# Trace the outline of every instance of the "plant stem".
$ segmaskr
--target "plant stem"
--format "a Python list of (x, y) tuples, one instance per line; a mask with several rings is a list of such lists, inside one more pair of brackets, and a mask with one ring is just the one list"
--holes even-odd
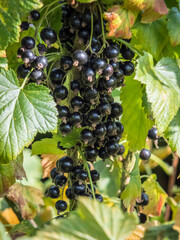
[(101, 8), (99, 1), (97, 4), (99, 9), (101, 21), (102, 34), (103, 40), (103, 44), (100, 51), (101, 52), (106, 45), (105, 46), (106, 42), (106, 38), (104, 30), (103, 16)]
[(21, 91), (25, 86), (31, 73), (34, 69), (32, 69), (27, 75), (22, 84), (20, 87)]
[(108, 37), (108, 39), (112, 39), (120, 42), (129, 48), (139, 56), (142, 56), (144, 54), (138, 50), (129, 43), (124, 40), (118, 38)]

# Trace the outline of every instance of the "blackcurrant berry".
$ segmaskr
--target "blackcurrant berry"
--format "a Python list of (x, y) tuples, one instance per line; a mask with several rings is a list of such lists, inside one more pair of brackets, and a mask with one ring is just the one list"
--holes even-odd
[(62, 100), (66, 99), (68, 95), (68, 91), (66, 87), (64, 86), (58, 86), (54, 89), (53, 93), (54, 97), (58, 100)]
[(117, 153), (117, 155), (123, 155), (125, 151), (125, 147), (123, 145), (119, 145), (119, 149)]
[(81, 183), (77, 182), (75, 183), (74, 183), (72, 187), (73, 189), (74, 194), (77, 195), (83, 195), (84, 194), (86, 190), (86, 186), (83, 184), (79, 184)]
[(112, 66), (113, 65), (107, 64), (103, 71), (102, 75), (108, 79), (110, 77), (111, 77), (114, 71)]
[(70, 70), (73, 66), (73, 61), (71, 57), (69, 56), (63, 56), (60, 61), (60, 65), (63, 70), (66, 71)]
[(158, 137), (158, 133), (157, 128), (153, 127), (148, 131), (148, 137), (153, 140), (156, 140)]
[(127, 48), (123, 48), (121, 51), (122, 57), (127, 60), (131, 60), (135, 55), (135, 54), (131, 49)]
[(60, 194), (59, 188), (55, 186), (51, 186), (48, 190), (48, 197), (54, 198), (58, 198)]
[(89, 111), (88, 114), (88, 119), (92, 124), (96, 124), (100, 122), (101, 120), (101, 115), (99, 111), (95, 109), (93, 109)]
[(43, 71), (36, 69), (35, 69), (31, 72), (30, 77), (32, 81), (37, 81), (35, 82), (40, 81), (41, 81), (45, 79), (45, 75)]
[(58, 117), (63, 120), (61, 121), (64, 121), (65, 119), (65, 122), (70, 115), (70, 112), (68, 107), (66, 106), (61, 106), (57, 105), (58, 115), (59, 113)]
[(71, 27), (75, 30), (79, 30), (82, 26), (82, 21), (78, 16), (74, 16), (70, 18), (70, 23)]
[(23, 63), (21, 66), (20, 64), (18, 68), (17, 69), (17, 74), (18, 78), (25, 78), (30, 71), (32, 69), (30, 67), (26, 67)]
[(24, 31), (29, 29), (29, 23), (27, 21), (23, 21), (20, 26), (21, 30)]
[(21, 58), (22, 54), (23, 54), (24, 50), (21, 46), (19, 49), (18, 47), (17, 54), (17, 58)]
[(40, 43), (37, 45), (37, 47), (39, 52), (42, 56), (46, 51), (47, 53), (47, 49), (45, 45)]
[(53, 168), (50, 173), (50, 176), (53, 181), (58, 174), (56, 170), (58, 169), (54, 168)]
[(71, 89), (74, 93), (78, 93), (78, 92), (80, 89), (80, 85), (78, 81), (74, 80), (75, 81), (71, 81), (70, 85), (71, 83)]
[(66, 184), (67, 180), (67, 178), (63, 175), (57, 175), (54, 180), (55, 184), (55, 185), (64, 186)]
[(124, 132), (124, 128), (123, 124), (119, 122), (115, 122), (116, 126), (116, 132), (119, 137), (121, 137), (123, 132)]
[(85, 90), (84, 93), (84, 98), (87, 102), (87, 100), (90, 101), (96, 99), (98, 95), (98, 92), (96, 88), (92, 88), (88, 87), (83, 90)]
[(71, 99), (71, 105), (74, 110), (77, 111), (83, 106), (84, 102), (82, 98), (78, 96), (77, 96)]
[(63, 172), (67, 173), (73, 170), (74, 166), (73, 165), (73, 160), (69, 157), (65, 156), (63, 157), (56, 162), (56, 165), (57, 169), (62, 171)]
[(132, 62), (128, 61), (126, 62), (124, 62), (123, 67), (123, 71), (125, 76), (130, 76), (134, 71), (134, 64)]
[(103, 159), (104, 160), (109, 158), (110, 156), (107, 152), (105, 148), (106, 147), (101, 147), (98, 152), (99, 157)]
[(111, 104), (111, 117), (116, 118), (118, 118), (122, 115), (123, 111), (122, 105), (118, 103), (114, 102), (112, 103)]
[(47, 67), (48, 65), (48, 61), (46, 57), (44, 56), (39, 56), (37, 57), (36, 58), (34, 62), (33, 61), (34, 67), (36, 67), (38, 69), (43, 69)]
[(107, 102), (102, 102), (98, 107), (98, 109), (100, 112), (102, 116), (110, 115), (111, 113), (111, 104)]
[(65, 72), (60, 69), (56, 68), (55, 68), (51, 71), (50, 75), (50, 79), (53, 84), (58, 84), (59, 86), (62, 82), (63, 84), (63, 80), (65, 79)]
[(48, 27), (46, 27), (42, 29), (40, 35), (42, 39), (48, 46), (56, 42), (57, 40), (57, 36), (56, 32), (52, 29)]
[(25, 49), (31, 50), (32, 49), (35, 47), (35, 40), (31, 37), (27, 36), (23, 38), (21, 42), (21, 46)]
[(25, 50), (22, 54), (22, 56), (21, 57), (25, 64), (25, 65), (29, 65), (28, 64), (33, 62), (35, 58), (35, 56), (33, 52), (29, 50)]
[(75, 196), (71, 188), (70, 187), (66, 189), (66, 196), (67, 198), (72, 200), (73, 198), (74, 200)]
[(69, 28), (68, 27), (64, 27), (60, 29), (59, 34), (59, 38), (62, 43), (66, 43), (67, 42), (71, 39), (73, 38), (74, 34), (71, 33)]
[(114, 72), (118, 71), (119, 69), (119, 62), (118, 62), (111, 60), (110, 60), (109, 64), (110, 62), (110, 64), (113, 68)]
[(98, 171), (94, 169), (95, 170), (91, 170), (90, 173), (91, 177), (93, 182), (98, 181), (100, 179), (100, 175)]
[(69, 123), (73, 126), (79, 127), (82, 125), (80, 125), (83, 120), (83, 119), (82, 115), (78, 112), (74, 112), (70, 115), (69, 119)]
[(117, 80), (120, 79), (124, 79), (124, 73), (122, 69), (120, 67), (113, 75)]
[(92, 83), (90, 82), (93, 82), (95, 80), (96, 74), (94, 70), (90, 67), (87, 67), (83, 69), (82, 74), (82, 78), (83, 76), (84, 81)]
[(89, 38), (89, 33), (88, 29), (84, 28), (83, 28), (79, 30), (78, 35), (80, 39), (82, 39), (85, 44), (86, 44), (86, 43)]
[(149, 198), (147, 194), (143, 192), (142, 191), (141, 198), (141, 202), (136, 202), (136, 206), (137, 205), (145, 206), (148, 205), (149, 201)]
[(86, 64), (88, 61), (88, 57), (87, 53), (81, 50), (76, 50), (74, 53), (73, 58), (74, 62), (74, 66), (80, 66)]
[(95, 197), (97, 201), (102, 202), (103, 202), (103, 198), (102, 195), (98, 194), (95, 194)]
[(84, 141), (85, 144), (87, 144), (91, 141), (93, 140), (94, 136), (92, 131), (88, 129), (83, 129), (81, 132), (81, 140)]
[(85, 153), (84, 151), (85, 155), (87, 161), (94, 162), (98, 154), (98, 152), (97, 148), (93, 148), (89, 146), (85, 148)]
[(109, 141), (105, 144), (105, 148), (106, 152), (109, 152), (107, 153), (113, 156), (115, 156), (117, 153), (119, 149), (119, 145), (118, 144), (116, 141)]
[(111, 47), (107, 47), (105, 50), (105, 54), (108, 59), (113, 59), (117, 58), (120, 52), (118, 48), (114, 46), (109, 46)]
[(151, 152), (147, 149), (143, 148), (140, 153), (139, 157), (143, 160), (149, 160), (150, 156), (151, 156)]
[(95, 136), (99, 138), (102, 138), (106, 135), (107, 131), (106, 126), (102, 123), (98, 124), (97, 124), (95, 129), (94, 132)]
[(70, 133), (73, 129), (73, 126), (69, 124), (71, 123), (61, 123), (59, 127), (60, 131), (61, 132), (63, 136), (65, 136)]
[(117, 134), (116, 129), (117, 129), (116, 124), (115, 122), (108, 120), (110, 121), (105, 122), (105, 124), (107, 131), (107, 136), (112, 136)]
[(91, 13), (89, 11), (85, 11), (82, 16), (83, 23), (84, 22), (87, 24), (91, 24)]
[(80, 171), (80, 172), (76, 174), (77, 179), (85, 181), (88, 177), (88, 175), (87, 171), (83, 170)]
[(106, 89), (107, 90), (109, 91), (107, 92), (112, 92), (112, 90), (116, 88), (117, 82), (116, 78), (112, 76), (108, 79), (110, 80), (104, 80), (104, 86)]
[(77, 174), (83, 170), (83, 167), (79, 165), (78, 165), (74, 167), (72, 171), (75, 177), (76, 177)]
[(97, 59), (94, 59), (92, 64), (94, 69), (96, 69), (94, 70), (100, 73), (103, 73), (101, 72), (105, 69), (106, 65), (106, 61), (105, 60), (100, 58), (95, 58)]
[(36, 21), (40, 19), (40, 15), (39, 11), (36, 10), (32, 10), (30, 13), (30, 18), (34, 21)]
[(55, 207), (58, 211), (63, 212), (67, 209), (67, 203), (65, 201), (61, 200), (60, 200), (56, 202)]

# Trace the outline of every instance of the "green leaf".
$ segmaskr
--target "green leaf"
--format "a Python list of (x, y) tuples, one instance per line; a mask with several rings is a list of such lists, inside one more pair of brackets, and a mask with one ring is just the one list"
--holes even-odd
[[(135, 44), (135, 48), (136, 47), (141, 50), (146, 51), (152, 54), (155, 59), (158, 60), (158, 58), (162, 50), (169, 40), (167, 32), (166, 23), (167, 22), (163, 19), (160, 19), (148, 24), (145, 24), (141, 23), (138, 21), (136, 22), (133, 28), (133, 32), (135, 32), (135, 43), (132, 37), (132, 44), (136, 43)], [(158, 31), (158, 35), (157, 33)]]
[(169, 32), (171, 43), (174, 47), (175, 46), (180, 44), (180, 32), (179, 28), (180, 22), (180, 12), (177, 8), (173, 7), (170, 11), (167, 17), (168, 18), (167, 27)]
[(56, 139), (52, 138), (46, 138), (44, 139), (40, 140), (42, 141), (37, 141), (32, 144), (32, 153), (33, 155), (50, 154), (61, 154), (64, 152), (57, 147), (57, 143), (58, 143)]
[[(137, 219), (136, 215), (132, 214), (124, 214), (117, 205), (112, 207), (87, 198), (80, 198), (78, 204), (78, 208), (72, 212), (70, 218), (66, 219), (60, 219), (49, 226), (38, 232), (36, 237), (33, 237), (34, 240), (49, 240), (47, 239), (56, 240), (58, 239), (69, 240), (116, 240), (120, 239), (124, 240), (128, 237), (135, 228), (137, 223)], [(24, 240), (28, 240), (30, 238), (24, 238)]]
[(17, 155), (21, 152), (24, 147), (29, 145), (32, 141), (37, 132), (46, 133), (47, 131), (51, 131), (55, 130), (57, 122), (57, 117), (56, 119), (57, 112), (53, 98), (49, 94), (49, 89), (42, 85), (30, 84), (26, 85), (23, 90), (19, 85), (18, 79), (15, 74), (12, 70), (6, 71), (2, 69), (0, 71), (0, 135), (0, 156), (1, 162), (7, 163), (11, 160), (15, 159)]
[(19, 37), (21, 18), (22, 18), (26, 17), (26, 13), (27, 15), (32, 9), (36, 9), (40, 7), (41, 5), (39, 0), (25, 0), (20, 3), (19, 0), (10, 0), (8, 1), (0, 0), (0, 32), (4, 33), (0, 35), (0, 49), (5, 49), (8, 45), (8, 44), (13, 42), (17, 42)]
[(131, 151), (136, 151), (141, 149), (145, 146), (145, 142), (148, 132), (152, 125), (152, 121), (147, 118), (147, 114), (146, 114), (142, 105), (143, 89), (142, 84), (135, 80), (133, 80), (133, 76), (131, 77), (127, 77), (126, 80), (126, 86), (121, 89), (121, 95), (120, 93), (123, 109), (123, 114), (121, 120), (125, 130), (125, 134), (127, 134), (127, 139), (129, 142), (129, 147)]
[(98, 0), (78, 0), (78, 2), (83, 3), (91, 3), (96, 1)]
[(26, 235), (30, 236), (34, 235), (36, 230), (32, 225), (29, 220), (26, 220), (22, 221), (18, 224), (13, 227), (14, 228), (10, 230), (9, 233), (12, 238), (12, 239), (16, 239), (20, 237), (21, 236)]
[(178, 112), (169, 125), (165, 133), (165, 137), (168, 138), (168, 142), (170, 146), (172, 149), (172, 151), (176, 151), (177, 149), (177, 153), (180, 157), (180, 110), (179, 108)]
[(144, 237), (143, 239), (146, 240), (153, 240), (151, 239), (155, 240), (162, 239), (166, 240), (164, 239), (171, 240), (178, 240), (178, 234), (179, 236), (178, 232), (173, 229), (173, 224), (169, 224), (165, 223), (167, 224), (161, 224), (163, 225), (148, 228), (145, 232)]
[(131, 28), (134, 24), (138, 13), (135, 11), (128, 10), (119, 5), (115, 5), (107, 9), (107, 12), (104, 13), (104, 19), (108, 21), (106, 25), (107, 27), (108, 32), (107, 36), (109, 37), (113, 37), (120, 38), (128, 39), (132, 37)]
[(0, 239), (3, 240), (11, 240), (11, 239), (5, 229), (2, 223), (0, 223)]
[(7, 58), (3, 57), (0, 57), (0, 67), (3, 68), (7, 69), (8, 67), (8, 63)]
[(129, 174), (129, 180), (127, 185), (124, 190), (121, 194), (121, 199), (123, 199), (124, 206), (128, 208), (132, 203), (133, 205), (135, 201), (141, 194), (141, 180), (139, 170), (139, 158), (138, 154), (135, 155), (133, 155), (133, 158), (135, 158), (135, 161), (134, 166), (132, 170)]
[(143, 207), (141, 211), (143, 213), (146, 215), (151, 216), (159, 216), (161, 213), (162, 208), (164, 205), (168, 196), (166, 193), (157, 181), (156, 182), (157, 176), (154, 174), (152, 174), (147, 180), (143, 182), (142, 186), (144, 190), (149, 197), (149, 201), (148, 205)]
[(40, 209), (40, 205), (44, 205), (44, 203), (42, 199), (43, 197), (43, 193), (38, 189), (34, 187), (29, 186), (25, 186), (19, 183), (14, 183), (10, 188), (7, 195), (7, 198), (14, 202), (18, 206), (23, 218), (26, 219), (31, 219), (35, 217), (37, 213)]
[(98, 190), (104, 194), (109, 195), (107, 196), (112, 197), (117, 196), (118, 192), (118, 191), (120, 188), (120, 173), (117, 168), (114, 167), (113, 163), (108, 160), (104, 161), (101, 160), (94, 163), (94, 165), (95, 169), (99, 171), (101, 174), (100, 180), (97, 182), (98, 188)]
[(53, 141), (56, 141), (56, 143), (60, 142), (60, 145), (64, 147), (65, 148), (71, 148), (75, 146), (80, 139), (80, 133), (82, 130), (82, 128), (76, 128), (74, 127), (72, 132), (68, 134), (65, 136), (62, 135), (60, 131), (58, 134), (53, 134)]
[(180, 70), (175, 60), (170, 58), (163, 58), (154, 66), (153, 58), (151, 54), (145, 52), (144, 55), (138, 59), (138, 62), (135, 79), (146, 85), (146, 91), (148, 100), (151, 104), (154, 118), (160, 134), (165, 131), (171, 121), (176, 114), (180, 106)]

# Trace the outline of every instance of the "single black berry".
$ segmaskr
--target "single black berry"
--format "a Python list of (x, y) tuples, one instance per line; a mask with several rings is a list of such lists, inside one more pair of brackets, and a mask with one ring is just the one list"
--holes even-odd
[(125, 151), (125, 147), (123, 145), (119, 145), (119, 149), (117, 153), (117, 155), (123, 155)]
[(57, 40), (57, 36), (56, 32), (52, 29), (48, 27), (46, 27), (42, 29), (40, 35), (43, 41), (48, 45), (55, 43)]
[(73, 66), (73, 59), (69, 56), (63, 56), (60, 61), (60, 65), (63, 70), (66, 71), (70, 70)]
[(85, 181), (88, 177), (88, 175), (87, 171), (83, 170), (80, 170), (82, 171), (78, 171), (80, 172), (76, 174), (77, 179)]
[(46, 57), (44, 56), (40, 56), (36, 57), (36, 58), (34, 62), (33, 61), (34, 66), (38, 69), (43, 69), (47, 67), (48, 65), (48, 61)]
[(71, 105), (74, 110), (77, 111), (83, 106), (84, 102), (82, 98), (78, 96), (77, 96), (71, 99)]
[(98, 152), (97, 148), (93, 148), (89, 146), (85, 148), (85, 153), (84, 151), (85, 155), (87, 161), (94, 162), (98, 154)]
[(25, 78), (30, 71), (32, 69), (30, 67), (26, 67), (23, 63), (21, 66), (20, 64), (18, 68), (17, 69), (17, 74), (18, 78)]
[(158, 137), (158, 133), (157, 128), (153, 127), (148, 131), (148, 137), (153, 140), (156, 140)]
[(80, 66), (86, 64), (88, 61), (88, 57), (87, 53), (81, 50), (76, 50), (74, 53), (73, 58), (74, 62), (74, 66)]
[(62, 212), (66, 210), (67, 208), (67, 203), (65, 201), (61, 200), (60, 200), (56, 202), (55, 207), (58, 211)]
[(55, 185), (64, 186), (66, 184), (67, 180), (67, 178), (63, 175), (57, 175), (54, 180), (55, 184)]
[(61, 85), (59, 84), (63, 83), (63, 81), (65, 78), (65, 72), (60, 69), (56, 68), (55, 68), (51, 71), (50, 75), (50, 79), (53, 84), (57, 84)]
[(142, 191), (141, 197), (141, 201), (140, 202), (136, 202), (137, 205), (145, 206), (148, 205), (149, 201), (149, 198), (147, 194), (143, 192)]
[(71, 188), (70, 187), (66, 189), (66, 197), (69, 199), (74, 199), (75, 197), (75, 196)]
[(74, 183), (72, 187), (73, 189), (74, 194), (77, 195), (83, 195), (84, 194), (86, 190), (86, 186), (83, 184), (79, 184), (81, 183), (77, 182), (75, 183)]
[(114, 102), (112, 103), (111, 104), (111, 117), (116, 118), (118, 118), (122, 115), (123, 111), (122, 105), (119, 103)]
[(50, 173), (50, 177), (51, 177), (53, 181), (57, 175), (58, 175), (57, 170), (56, 168), (53, 168)]
[(123, 71), (125, 76), (130, 76), (134, 71), (134, 64), (132, 62), (128, 61), (126, 62), (124, 62), (123, 67)]
[(73, 160), (69, 157), (65, 156), (63, 157), (56, 162), (56, 165), (57, 169), (58, 169), (66, 173), (70, 172), (71, 171), (72, 171), (74, 166), (73, 165)]
[(100, 179), (100, 175), (98, 171), (94, 169), (95, 170), (91, 170), (90, 173), (91, 177), (93, 182), (98, 181)]
[(60, 194), (59, 188), (55, 186), (51, 186), (48, 190), (48, 197), (54, 198), (58, 198)]
[(35, 40), (31, 37), (27, 36), (23, 38), (21, 42), (21, 46), (25, 49), (31, 50), (32, 49), (35, 47)]
[(81, 132), (81, 140), (84, 141), (85, 144), (87, 144), (91, 141), (93, 140), (94, 136), (92, 131), (88, 129), (83, 129)]
[(34, 21), (36, 21), (40, 19), (40, 15), (39, 11), (36, 10), (32, 10), (30, 13), (30, 18)]
[(68, 91), (66, 87), (64, 86), (58, 86), (54, 89), (53, 93), (54, 97), (58, 100), (62, 100), (66, 99), (68, 95)]
[(102, 195), (98, 194), (95, 194), (95, 197), (97, 201), (102, 202), (103, 202), (103, 198)]
[(143, 148), (140, 153), (139, 157), (143, 160), (149, 160), (150, 156), (151, 156), (151, 152), (147, 149)]
[(23, 21), (20, 26), (21, 30), (24, 31), (29, 29), (29, 23), (27, 21)]
[(65, 122), (61, 123), (59, 127), (60, 131), (61, 132), (63, 136), (65, 136), (70, 133), (73, 129), (73, 126), (69, 123), (63, 123)]

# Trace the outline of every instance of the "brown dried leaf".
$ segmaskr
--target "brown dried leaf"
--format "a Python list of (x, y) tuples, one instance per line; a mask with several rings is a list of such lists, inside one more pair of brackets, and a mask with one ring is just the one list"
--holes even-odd
[(63, 156), (65, 155), (46, 154), (42, 154), (41, 156), (42, 160), (41, 164), (43, 169), (43, 178), (48, 177), (50, 177), (50, 172), (55, 166), (56, 168), (56, 161), (62, 157)]
[(127, 39), (131, 38), (132, 34), (131, 32), (131, 28), (134, 24), (138, 13), (139, 12), (135, 11), (128, 10), (119, 5), (114, 5), (114, 6), (108, 9), (107, 12), (104, 13), (104, 19), (108, 21), (107, 26), (108, 33), (108, 37), (117, 37)]
[(12, 201), (18, 206), (22, 216), (25, 219), (31, 219), (35, 217), (40, 208), (40, 205), (44, 205), (43, 199), (43, 193), (38, 189), (33, 187), (27, 186), (25, 186), (19, 183), (14, 183), (10, 188), (8, 192), (7, 197)]

